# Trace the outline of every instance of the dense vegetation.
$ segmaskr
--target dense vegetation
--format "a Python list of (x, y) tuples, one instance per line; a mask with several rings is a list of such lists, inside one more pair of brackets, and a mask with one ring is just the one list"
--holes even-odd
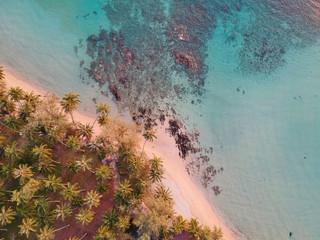
[[(191, 239), (222, 239), (221, 229), (215, 229), (211, 232), (209, 228), (201, 226), (196, 219), (186, 220), (175, 214), (169, 190), (160, 182), (164, 172), (161, 159), (155, 156), (150, 160), (139, 149), (140, 128), (135, 125), (130, 125), (118, 119), (109, 118), (109, 107), (102, 103), (96, 107), (97, 117), (93, 124), (83, 124), (76, 121), (72, 115), (80, 102), (79, 95), (70, 92), (61, 99), (54, 94), (42, 96), (25, 92), (20, 87), (6, 89), (3, 71), (0, 67), (0, 231), (0, 239), (38, 239), (42, 240), (57, 239), (93, 239), (97, 240), (110, 239), (170, 239), (185, 230)], [(153, 130), (146, 130), (143, 135), (146, 141), (152, 141), (155, 137)], [(100, 136), (94, 136), (93, 128), (98, 124), (102, 129)]]

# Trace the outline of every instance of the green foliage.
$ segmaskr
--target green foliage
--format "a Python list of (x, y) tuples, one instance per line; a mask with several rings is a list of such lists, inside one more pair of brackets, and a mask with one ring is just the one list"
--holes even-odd
[(195, 238), (196, 238), (196, 239), (200, 237), (200, 234), (199, 234), (201, 227), (200, 229), (200, 225), (197, 219), (194, 219), (192, 218), (189, 223), (187, 229), (187, 231), (190, 237)]
[(117, 211), (114, 209), (109, 210), (111, 211), (106, 212), (104, 216), (103, 217), (103, 222), (107, 227), (112, 228), (113, 228), (118, 221), (119, 221), (119, 217)]
[(40, 146), (36, 146), (32, 149), (32, 153), (41, 161), (42, 160), (47, 159), (52, 157), (52, 149), (49, 149), (47, 146), (47, 144), (41, 144)]
[(96, 168), (96, 179), (99, 180), (111, 180), (113, 176), (113, 173), (110, 167), (106, 165), (104, 165), (100, 166), (97, 170)]
[(5, 157), (13, 161), (15, 161), (19, 160), (22, 154), (22, 152), (20, 148), (18, 147), (16, 142), (14, 140), (10, 145), (8, 144), (4, 149), (4, 153)]
[(110, 119), (103, 128), (102, 131), (101, 138), (111, 143), (112, 145), (117, 146), (121, 149), (130, 149), (134, 150), (138, 148), (140, 136), (139, 137), (140, 130), (141, 129), (134, 124), (129, 124), (119, 119), (115, 118), (116, 119)]
[(91, 172), (92, 172), (91, 167), (92, 169), (91, 161), (92, 163), (92, 159), (91, 158), (87, 159), (85, 155), (84, 156), (83, 154), (81, 158), (76, 160), (75, 162), (76, 168), (82, 170), (80, 171), (85, 171), (87, 170)]
[(102, 226), (104, 225), (100, 226), (95, 236), (94, 235), (94, 240), (116, 240), (116, 239), (110, 230), (110, 228), (106, 226)]
[(87, 208), (81, 208), (79, 211), (79, 213), (75, 215), (76, 220), (83, 225), (87, 225), (88, 224), (93, 220), (94, 212)]
[(17, 169), (16, 167), (13, 172), (13, 177), (17, 179), (18, 177), (20, 180), (20, 184), (24, 184), (26, 180), (31, 178), (34, 174), (31, 169), (31, 167), (30, 167), (25, 164), (20, 164)]
[(77, 105), (81, 103), (81, 100), (79, 98), (80, 94), (74, 94), (71, 90), (69, 93), (65, 94), (65, 95), (60, 103), (62, 107), (62, 108), (65, 112), (70, 114), (72, 119), (73, 124), (74, 122), (74, 121), (73, 117), (72, 112), (77, 109)]
[(0, 66), (0, 91), (4, 91), (4, 90), (6, 87), (5, 76), (4, 71), (2, 66)]
[(186, 219), (185, 221), (181, 215), (178, 215), (180, 216), (176, 216), (173, 220), (172, 227), (173, 232), (177, 234), (181, 234), (184, 229), (185, 231), (187, 224)]
[(41, 187), (41, 182), (32, 178), (22, 187), (22, 189), (20, 191), (20, 197), (22, 200), (27, 202), (28, 201), (34, 196), (35, 192), (37, 192)]
[(88, 192), (84, 199), (85, 203), (88, 207), (90, 210), (93, 207), (98, 207), (100, 202), (100, 200), (102, 196), (103, 195), (98, 194), (96, 191), (90, 190), (92, 191)]
[(79, 196), (80, 193), (78, 183), (72, 184), (69, 181), (66, 185), (62, 185), (62, 191), (60, 192), (63, 197), (67, 200), (71, 201), (75, 198)]
[(120, 183), (116, 190), (115, 200), (116, 200), (118, 204), (128, 204), (130, 199), (131, 199), (133, 190), (129, 181), (129, 180), (126, 179)]
[(122, 232), (124, 233), (130, 226), (130, 218), (127, 216), (120, 216), (118, 222), (115, 224), (118, 229)]
[(38, 234), (37, 235), (38, 239), (41, 240), (49, 240), (53, 239), (55, 234), (54, 233), (54, 229), (52, 227), (46, 226), (45, 227), (40, 229), (40, 233)]
[(24, 128), (24, 135), (28, 137), (31, 140), (38, 142), (43, 143), (43, 141), (47, 141), (51, 143), (61, 139), (64, 135), (69, 125), (65, 115), (60, 112), (59, 101), (59, 97), (54, 94), (48, 94), (42, 98), (42, 99), (37, 105), (36, 111), (30, 113), (27, 124)]
[(15, 101), (19, 101), (22, 100), (25, 95), (25, 93), (20, 87), (16, 87), (14, 88), (10, 88), (8, 94), (8, 95), (11, 99), (11, 100)]
[(70, 204), (64, 203), (60, 205), (57, 205), (55, 210), (54, 211), (56, 220), (57, 219), (62, 218), (60, 219), (64, 221), (66, 217), (70, 216), (72, 214), (72, 210)]
[(135, 215), (133, 222), (138, 228), (138, 233), (140, 237), (144, 236), (144, 238), (148, 237), (154, 239), (160, 239), (164, 234), (168, 234), (170, 230), (169, 225), (170, 227), (170, 222), (174, 214), (173, 208), (171, 203), (167, 201), (160, 199), (156, 199), (151, 196), (145, 199), (146, 207)]
[(49, 174), (48, 179), (44, 179), (44, 183), (46, 188), (48, 188), (48, 190), (55, 192), (59, 189), (61, 188), (61, 184), (62, 180), (60, 177), (56, 177), (56, 175), (50, 175)]
[(85, 125), (80, 123), (78, 126), (79, 132), (79, 136), (82, 138), (88, 140), (86, 141), (90, 141), (92, 137), (93, 133), (93, 127), (89, 124), (85, 124)]
[(164, 187), (165, 186), (161, 185), (156, 188), (155, 197), (162, 200), (169, 202), (172, 202), (173, 200), (171, 196), (171, 193), (169, 189)]
[(74, 94), (71, 90), (69, 93), (65, 94), (61, 102), (61, 105), (63, 109), (66, 113), (70, 113), (77, 109), (76, 105), (82, 102), (81, 101), (80, 98), (79, 100), (80, 94)]
[(29, 238), (30, 234), (37, 231), (37, 224), (35, 220), (31, 218), (26, 218), (22, 219), (22, 224), (20, 225), (19, 226), (20, 229), (19, 232), (20, 235), (26, 235), (27, 238)]
[(149, 160), (150, 166), (150, 176), (151, 180), (153, 183), (158, 182), (160, 182), (162, 179), (164, 172), (162, 164), (162, 160), (158, 157), (154, 156), (153, 158)]
[(81, 150), (80, 149), (82, 145), (82, 144), (78, 137), (76, 136), (70, 135), (72, 136), (69, 136), (66, 142), (66, 146), (72, 150), (75, 151)]
[(6, 209), (5, 206), (3, 206), (1, 207), (0, 216), (0, 225), (3, 226), (11, 223), (15, 218), (16, 212), (12, 210), (12, 208), (10, 207)]

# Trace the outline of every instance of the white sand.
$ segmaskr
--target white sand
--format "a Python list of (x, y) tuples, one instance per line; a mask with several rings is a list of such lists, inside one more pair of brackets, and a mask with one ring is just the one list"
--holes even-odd
[[(206, 198), (201, 188), (193, 182), (190, 176), (186, 172), (184, 163), (180, 157), (179, 158), (178, 150), (175, 146), (174, 139), (166, 134), (164, 127), (157, 130), (157, 139), (152, 143), (147, 143), (145, 148), (146, 152), (151, 157), (153, 152), (157, 156), (163, 158), (164, 167), (166, 172), (164, 182), (170, 189), (172, 192), (172, 197), (176, 203), (175, 206), (176, 213), (186, 218), (197, 218), (199, 222), (210, 227), (216, 226), (222, 229), (225, 240), (231, 240), (238, 239), (234, 233), (230, 230), (213, 209)], [(5, 69), (5, 76), (8, 88), (18, 86), (27, 91), (42, 95), (46, 93), (46, 91), (42, 90), (36, 86), (24, 80), (19, 76), (15, 75), (13, 71)], [(92, 123), (95, 119), (94, 117), (86, 115), (78, 111), (75, 111), (74, 116), (75, 119), (83, 123)], [(101, 130), (97, 127), (94, 132), (97, 133)]]

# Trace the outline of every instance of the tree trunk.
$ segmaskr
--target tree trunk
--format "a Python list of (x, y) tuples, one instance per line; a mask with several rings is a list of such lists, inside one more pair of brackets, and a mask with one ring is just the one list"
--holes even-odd
[(73, 123), (74, 124), (76, 125), (74, 121), (73, 115), (70, 111), (70, 115)]
[(54, 230), (53, 232), (56, 232), (64, 229), (70, 226), (70, 224), (67, 225), (62, 227)]
[(144, 151), (144, 148), (147, 141), (146, 139), (143, 145), (143, 146), (140, 156), (141, 158)]
[(82, 240), (87, 234), (86, 232), (79, 240)]

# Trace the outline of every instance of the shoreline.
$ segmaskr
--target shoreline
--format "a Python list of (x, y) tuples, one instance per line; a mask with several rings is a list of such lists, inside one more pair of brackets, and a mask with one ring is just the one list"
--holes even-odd
[[(223, 235), (225, 240), (239, 240), (235, 233), (230, 229), (227, 226), (210, 204), (205, 195), (202, 188), (193, 181), (192, 177), (187, 174), (183, 160), (179, 157), (179, 153), (177, 147), (171, 147), (176, 145), (174, 139), (165, 132), (166, 125), (157, 128), (156, 134), (157, 138), (154, 142), (147, 142), (146, 144), (145, 151), (148, 156), (152, 156), (152, 154), (162, 158), (165, 171), (163, 182), (171, 191), (173, 199), (176, 203), (174, 207), (177, 213), (185, 218), (197, 218), (201, 224), (205, 225), (211, 228), (215, 226), (222, 229)], [(5, 79), (7, 84), (7, 88), (18, 86), (24, 90), (29, 92), (34, 91), (35, 94), (43, 95), (51, 91), (46, 91), (16, 75), (12, 70), (6, 68), (5, 65), (1, 65), (4, 67)], [(76, 110), (73, 117), (82, 123), (94, 123), (95, 117)], [(101, 131), (97, 124), (94, 129), (97, 134)], [(68, 89), (67, 92), (73, 89)]]

